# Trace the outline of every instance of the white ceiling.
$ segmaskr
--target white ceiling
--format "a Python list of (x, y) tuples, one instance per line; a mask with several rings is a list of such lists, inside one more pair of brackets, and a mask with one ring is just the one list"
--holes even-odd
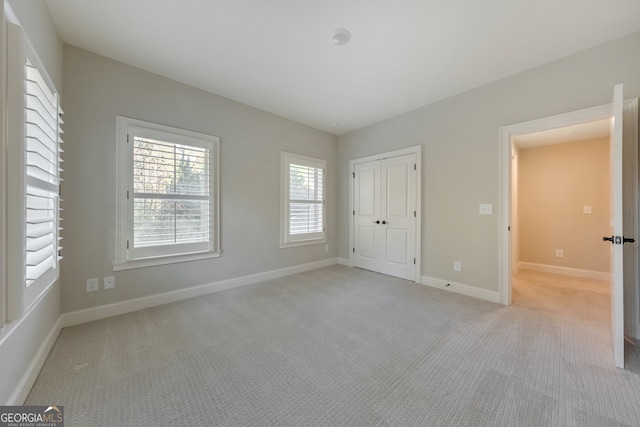
[[(342, 134), (608, 41), (640, 30), (640, 0), (237, 0), (48, 0), (51, 15), (64, 42), (335, 134)], [(343, 46), (332, 46), (330, 38), (336, 28), (347, 28), (352, 34), (351, 42)]]
[(541, 146), (557, 144), (609, 137), (610, 133), (610, 119), (604, 119), (595, 121), (553, 129), (517, 135), (513, 136), (513, 141), (518, 148), (523, 149)]

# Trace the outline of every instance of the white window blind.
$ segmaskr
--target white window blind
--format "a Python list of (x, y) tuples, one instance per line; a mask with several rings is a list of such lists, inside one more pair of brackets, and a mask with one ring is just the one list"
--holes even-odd
[(219, 139), (212, 136), (128, 118), (118, 116), (118, 189), (119, 195), (117, 248), (115, 270), (219, 256), (218, 209), (218, 153)]
[(61, 152), (62, 112), (59, 106), (58, 96), (50, 90), (39, 70), (27, 62), (26, 69), (26, 79), (25, 176), (25, 232), (26, 286), (30, 285), (44, 275), (48, 270), (57, 268), (61, 249), (59, 196)]
[(319, 243), (325, 241), (325, 213), (324, 190), (324, 176), (327, 163), (323, 160), (282, 152), (282, 181), (283, 217), (281, 245), (282, 247), (313, 243)]

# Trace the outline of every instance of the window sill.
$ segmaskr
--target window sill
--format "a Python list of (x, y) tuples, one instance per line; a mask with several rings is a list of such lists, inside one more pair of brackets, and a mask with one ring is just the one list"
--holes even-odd
[(155, 266), (171, 264), (192, 261), (212, 258), (216, 258), (221, 256), (222, 251), (218, 251), (214, 252), (192, 253), (187, 254), (166, 256), (145, 258), (126, 261), (116, 262), (113, 263), (113, 270), (117, 271), (141, 268)]
[(323, 239), (317, 239), (300, 241), (284, 243), (280, 243), (280, 249), (284, 248), (297, 247), (311, 245), (318, 244), (322, 244), (326, 243), (326, 238), (321, 238)]

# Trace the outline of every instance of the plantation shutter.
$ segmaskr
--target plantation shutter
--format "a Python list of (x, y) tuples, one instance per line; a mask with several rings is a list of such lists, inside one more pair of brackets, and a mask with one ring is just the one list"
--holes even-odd
[(48, 270), (56, 268), (61, 257), (60, 217), (59, 196), (61, 155), (62, 111), (59, 106), (58, 96), (51, 91), (39, 71), (28, 62), (26, 66), (26, 104), (25, 153), (26, 165), (25, 172), (26, 240), (25, 244), (26, 268), (25, 275), (27, 287), (45, 274)]
[(324, 184), (326, 165), (324, 160), (283, 152), (282, 153), (282, 206), (281, 247), (318, 243), (325, 241), (325, 213)]
[(210, 184), (212, 146), (201, 141), (192, 140), (150, 130), (131, 127), (129, 135), (133, 153), (131, 200), (133, 242), (129, 243), (132, 254), (136, 257), (155, 256), (178, 251), (191, 252), (207, 250), (211, 249), (212, 213)]
[(290, 199), (289, 206), (289, 231), (291, 235), (296, 235), (323, 232), (323, 170), (321, 165), (304, 165), (291, 163), (289, 167), (289, 183), (290, 187), (289, 194)]

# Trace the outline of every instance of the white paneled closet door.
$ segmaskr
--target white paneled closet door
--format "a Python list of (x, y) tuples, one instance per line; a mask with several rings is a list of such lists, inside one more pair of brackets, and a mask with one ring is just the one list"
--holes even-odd
[(417, 187), (416, 154), (409, 154), (400, 156), (356, 164), (354, 168), (354, 266), (414, 281), (416, 277), (415, 261), (416, 251), (416, 195)]

